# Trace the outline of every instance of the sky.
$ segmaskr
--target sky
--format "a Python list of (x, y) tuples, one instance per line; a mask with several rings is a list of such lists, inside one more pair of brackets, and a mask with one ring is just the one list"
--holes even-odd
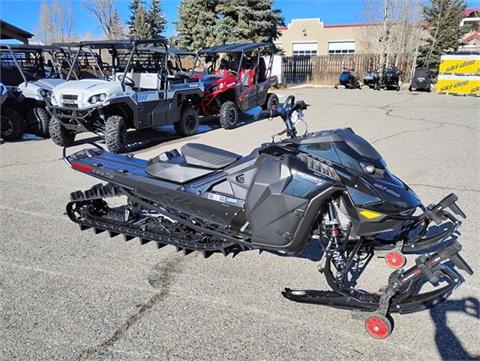
[[(281, 9), (287, 25), (294, 18), (321, 18), (328, 25), (336, 24), (355, 23), (361, 22), (361, 12), (363, 0), (276, 0), (274, 6)], [(42, 0), (0, 0), (0, 18), (21, 28), (34, 33), (38, 26), (39, 13)], [(85, 0), (59, 0), (64, 3), (71, 3), (75, 16), (76, 24), (75, 33), (80, 34), (91, 34), (95, 36), (101, 36), (101, 30), (97, 25), (95, 19), (90, 16), (84, 6)], [(167, 18), (168, 22), (167, 36), (171, 35), (175, 32), (173, 23), (176, 19), (177, 15), (177, 8), (180, 0), (161, 0), (162, 8)], [(131, 0), (116, 0), (115, 3), (123, 21), (127, 20), (129, 16), (128, 4)], [(480, 0), (469, 0), (469, 7), (480, 7)]]

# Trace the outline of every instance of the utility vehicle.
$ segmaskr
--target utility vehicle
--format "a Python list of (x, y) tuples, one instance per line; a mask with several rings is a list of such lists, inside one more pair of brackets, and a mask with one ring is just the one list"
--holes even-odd
[[(107, 231), (111, 237), (123, 235), (126, 241), (138, 236), (142, 244), (154, 241), (158, 248), (171, 244), (186, 254), (197, 250), (207, 257), (216, 251), (228, 255), (251, 249), (264, 250), (283, 255), (298, 255), (310, 244), (323, 254), (319, 267), (332, 291), (325, 291), (284, 289), (283, 296), (294, 301), (355, 310), (363, 315), (367, 332), (375, 338), (386, 338), (392, 330), (391, 313), (410, 313), (432, 307), (445, 300), (463, 281), (456, 268), (472, 274), (472, 270), (459, 254), (462, 248), (457, 231), (465, 215), (457, 204), (457, 196), (451, 194), (436, 204), (424, 206), (412, 189), (391, 173), (381, 155), (364, 139), (349, 128), (297, 134), (296, 124), (303, 121), (303, 112), (308, 105), (290, 95), (279, 111), (260, 111), (257, 118), (282, 117), (286, 129), (245, 156), (203, 144), (191, 143), (161, 154), (149, 160), (109, 153), (97, 145), (69, 154), (64, 149), (64, 159), (72, 169), (103, 181), (87, 190), (72, 192), (66, 209), (68, 216), (83, 229), (92, 229), (97, 233)], [(382, 279), (384, 287), (377, 292), (379, 284), (367, 285), (365, 290), (357, 288), (357, 282), (373, 257), (384, 258), (386, 264), (394, 270), (381, 278), (380, 268), (375, 270), (375, 279)], [(288, 138), (277, 141), (285, 133)], [(421, 325), (416, 325), (415, 333), (421, 329)], [(415, 254), (421, 254), (414, 260), (410, 258)]]
[[(196, 132), (198, 125), (198, 116), (197, 107), (203, 94), (203, 87), (199, 80), (171, 72), (169, 68), (169, 52), (166, 39), (101, 41), (81, 42), (73, 62), (72, 72), (80, 70), (82, 74), (88, 70), (95, 79), (73, 80), (54, 88), (49, 109), (52, 115), (50, 130), (53, 141), (60, 146), (71, 145), (79, 132), (92, 132), (103, 136), (108, 149), (114, 152), (124, 152), (127, 144), (127, 129), (132, 128), (143, 130), (166, 124), (174, 124), (176, 132), (181, 135), (191, 135)], [(107, 54), (100, 54), (102, 49), (108, 49)], [(87, 67), (79, 65), (88, 63)]]
[[(46, 109), (49, 95), (54, 86), (63, 83), (70, 68), (69, 59), (70, 55), (67, 50), (59, 46), (54, 46), (19, 44), (1, 44), (0, 49), (0, 56), (1, 64), (0, 81), (9, 88), (9, 96), (7, 100), (6, 108), (9, 114), (1, 115), (11, 120), (17, 117), (13, 112), (17, 113), (23, 119), (25, 131), (31, 132), (43, 137), (49, 137), (48, 131), (50, 116)], [(15, 120), (17, 130), (12, 133), (13, 138), (18, 139), (23, 133), (19, 126), (20, 122)], [(6, 139), (11, 138), (5, 134)]]
[(205, 93), (200, 105), (201, 115), (218, 115), (221, 126), (226, 129), (234, 128), (239, 122), (240, 114), (259, 106), (263, 109), (276, 110), (279, 102), (277, 96), (273, 93), (269, 93), (269, 89), (278, 84), (277, 76), (272, 76), (272, 69), (273, 59), (276, 49), (273, 43), (265, 42), (261, 43), (248, 43), (228, 44), (202, 49), (199, 53), (198, 63), (196, 65), (196, 70), (203, 68), (203, 72), (194, 72), (192, 76), (201, 79), (204, 85)]
[(0, 132), (0, 140), (13, 141), (21, 139), (25, 130), (25, 122), (20, 113), (16, 111), (20, 105), (22, 97), (20, 93), (13, 88), (10, 89), (0, 82), (0, 101), (1, 109)]

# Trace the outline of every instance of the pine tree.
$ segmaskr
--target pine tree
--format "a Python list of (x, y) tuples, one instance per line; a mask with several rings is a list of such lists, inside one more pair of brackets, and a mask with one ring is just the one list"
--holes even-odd
[(144, 8), (141, 2), (138, 6), (137, 11), (135, 15), (133, 31), (129, 34), (132, 39), (144, 39), (149, 38), (150, 34), (150, 30), (149, 26), (147, 22), (147, 17), (148, 15)]
[(178, 10), (178, 19), (175, 23), (176, 31), (176, 35), (174, 39), (177, 46), (191, 50), (198, 50), (205, 47), (216, 45), (216, 24), (217, 20), (216, 9), (219, 0), (181, 0)]
[(118, 39), (123, 39), (124, 36), (123, 33), (120, 16), (117, 10), (116, 9), (112, 17), (111, 24), (111, 30), (109, 34), (108, 35), (109, 39), (117, 40)]
[(430, 0), (430, 4), (424, 7), (424, 13), (425, 21), (428, 27), (429, 36), (424, 41), (424, 45), (420, 47), (417, 63), (421, 66), (430, 67), (438, 67), (441, 54), (447, 51), (457, 49), (459, 40), (465, 31), (459, 26), (460, 22), (463, 17), (463, 13), (467, 6), (465, 0)]
[(279, 37), (278, 26), (284, 25), (284, 20), (279, 9), (272, 9), (274, 0), (238, 0), (234, 2), (230, 0), (219, 0), (219, 4), (216, 9), (221, 15), (217, 23), (218, 42), (227, 42), (250, 41), (271, 41)]
[(150, 7), (148, 14), (148, 22), (150, 29), (150, 38), (159, 38), (166, 29), (167, 23), (167, 19), (163, 14), (161, 9), (160, 0), (151, 0)]
[(179, 19), (175, 24), (177, 32), (176, 41), (179, 46), (195, 50), (207, 46), (211, 46), (226, 43), (249, 41), (267, 41), (276, 39), (279, 35), (277, 27), (285, 24), (280, 9), (272, 9), (274, 0), (182, 0), (179, 7)]
[(130, 37), (133, 34), (135, 25), (135, 18), (139, 5), (143, 2), (140, 0), (132, 0), (128, 6), (130, 11), (130, 13), (129, 20), (125, 23), (128, 25)]

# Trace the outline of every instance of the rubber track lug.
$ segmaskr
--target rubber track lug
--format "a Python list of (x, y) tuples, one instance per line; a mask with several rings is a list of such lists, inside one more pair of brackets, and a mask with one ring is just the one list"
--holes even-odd
[(113, 238), (119, 235), (119, 233), (109, 230), (108, 233), (109, 237), (112, 238)]
[(91, 227), (83, 225), (79, 225), (81, 231), (84, 231), (90, 229)]
[(104, 230), (106, 229), (96, 228), (97, 227), (93, 228), (95, 234), (99, 234), (106, 231)]
[(150, 239), (140, 238), (140, 244), (143, 245), (148, 243), (152, 241)]
[(130, 235), (124, 234), (123, 233), (123, 237), (125, 241), (129, 241), (133, 239), (134, 238), (136, 237)]
[(205, 250), (201, 251), (202, 254), (204, 258), (207, 258), (211, 256), (214, 252), (208, 251), (203, 251)]
[(158, 249), (165, 247), (167, 244), (162, 243), (157, 241), (156, 244)]
[(176, 248), (176, 252), (179, 252), (183, 250), (183, 248), (179, 246), (175, 246)]
[(191, 249), (183, 249), (183, 254), (186, 256), (191, 253), (195, 251)]

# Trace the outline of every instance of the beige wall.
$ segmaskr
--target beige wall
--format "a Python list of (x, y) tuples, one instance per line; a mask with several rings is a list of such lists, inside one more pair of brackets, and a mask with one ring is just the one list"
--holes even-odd
[(356, 44), (355, 53), (361, 53), (367, 51), (362, 43), (366, 33), (373, 27), (377, 27), (377, 25), (346, 25), (325, 27), (324, 23), (319, 19), (295, 19), (288, 25), (287, 29), (280, 29), (281, 37), (274, 42), (285, 51), (286, 56), (293, 56), (293, 43), (300, 43), (317, 42), (317, 55), (328, 55), (328, 43), (331, 41), (355, 41)]

